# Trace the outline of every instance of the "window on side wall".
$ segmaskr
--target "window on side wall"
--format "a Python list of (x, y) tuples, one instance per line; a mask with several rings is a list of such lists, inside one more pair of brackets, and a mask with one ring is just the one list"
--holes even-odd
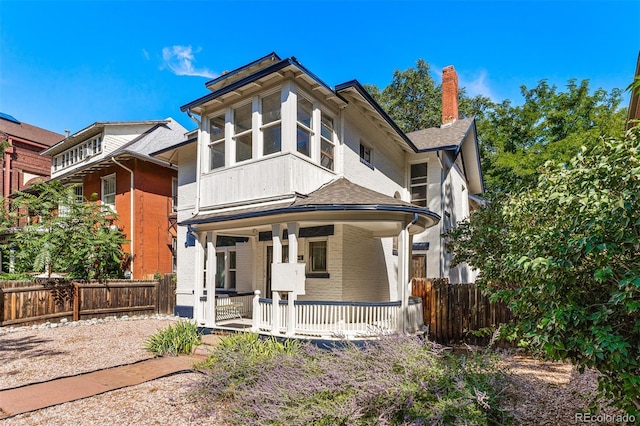
[(223, 113), (210, 118), (210, 142), (209, 146), (210, 156), (210, 170), (221, 168), (225, 166), (225, 115)]
[(298, 94), (297, 109), (297, 151), (307, 156), (310, 156), (311, 150), (311, 141), (313, 133), (312, 126), (313, 125), (312, 120), (313, 104), (302, 95)]
[(172, 206), (171, 210), (173, 213), (177, 212), (178, 204), (178, 179), (176, 178), (172, 178), (172, 201), (171, 206)]
[(334, 150), (335, 146), (334, 137), (334, 119), (321, 111), (321, 134), (320, 161), (322, 166), (334, 171)]
[(359, 154), (360, 156), (361, 162), (363, 162), (372, 168), (373, 151), (370, 147), (366, 145), (361, 142), (360, 145), (360, 150)]
[(236, 162), (248, 160), (252, 158), (253, 143), (252, 138), (252, 104), (249, 103), (234, 110), (234, 137), (236, 148)]
[(267, 155), (281, 151), (281, 96), (280, 91), (261, 98), (261, 109), (262, 125), (261, 129), (263, 136), (263, 155)]
[(102, 205), (109, 207), (111, 210), (115, 211), (116, 182), (116, 174), (111, 174), (113, 175), (106, 176), (102, 178)]
[(410, 169), (411, 174), (410, 179), (411, 201), (412, 203), (423, 207), (427, 207), (427, 163), (419, 163), (417, 164), (411, 164)]

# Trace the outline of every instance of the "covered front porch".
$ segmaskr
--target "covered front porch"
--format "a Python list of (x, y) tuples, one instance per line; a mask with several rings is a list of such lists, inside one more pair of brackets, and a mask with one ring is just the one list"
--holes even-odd
[[(392, 333), (418, 333), (423, 331), (421, 300), (410, 298), (410, 270), (412, 235), (436, 223), (439, 218), (430, 211), (358, 186), (346, 181), (338, 181), (300, 199), (282, 203), (211, 213), (193, 218), (186, 223), (195, 239), (196, 253), (196, 272), (194, 317), (202, 327), (220, 330), (246, 330), (283, 337), (335, 339), (361, 339)], [(342, 194), (342, 203), (327, 203), (326, 199), (336, 199), (336, 191)]]
[[(291, 306), (288, 301), (280, 300), (277, 316), (279, 321), (277, 326), (274, 321), (274, 300), (260, 297), (260, 291), (256, 290), (254, 295), (234, 295), (217, 304), (217, 321), (213, 329), (220, 331), (251, 331), (263, 334), (292, 337), (330, 339), (344, 339), (348, 340), (375, 337), (385, 334), (395, 333), (401, 330), (402, 303), (400, 301), (386, 302), (297, 301)], [(425, 331), (424, 327), (422, 302), (420, 298), (410, 297), (407, 309), (406, 333), (413, 334)]]

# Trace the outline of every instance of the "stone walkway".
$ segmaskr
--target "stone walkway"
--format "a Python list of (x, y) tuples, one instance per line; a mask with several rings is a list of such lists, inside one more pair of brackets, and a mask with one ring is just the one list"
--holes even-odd
[(0, 419), (60, 404), (85, 398), (126, 387), (136, 385), (170, 375), (192, 371), (195, 363), (205, 359), (209, 345), (213, 344), (218, 336), (206, 335), (203, 339), (203, 345), (199, 346), (193, 355), (173, 357), (168, 356), (145, 360), (135, 363), (57, 379), (0, 391)]

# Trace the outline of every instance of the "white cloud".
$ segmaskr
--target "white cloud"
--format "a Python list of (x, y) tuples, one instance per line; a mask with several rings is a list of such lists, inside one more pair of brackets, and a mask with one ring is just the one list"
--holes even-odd
[(142, 54), (145, 59), (148, 60), (150, 59), (150, 56), (148, 52), (144, 49), (142, 49)]
[(473, 76), (471, 80), (463, 80), (461, 77), (460, 86), (465, 87), (467, 94), (471, 97), (478, 95), (482, 95), (488, 97), (493, 100), (496, 99), (492, 90), (489, 86), (487, 77), (487, 73), (484, 69), (478, 72), (480, 73)]
[(162, 48), (162, 58), (163, 62), (161, 68), (162, 69), (168, 68), (173, 73), (180, 76), (195, 76), (211, 78), (217, 77), (217, 74), (205, 68), (199, 69), (195, 68), (194, 64), (196, 61), (194, 54), (200, 52), (200, 48), (194, 51), (191, 46), (173, 45), (175, 46)]

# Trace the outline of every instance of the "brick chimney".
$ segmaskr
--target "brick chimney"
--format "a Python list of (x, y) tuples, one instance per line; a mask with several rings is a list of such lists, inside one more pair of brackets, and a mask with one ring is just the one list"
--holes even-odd
[(451, 65), (444, 68), (442, 72), (442, 124), (444, 125), (452, 123), (458, 119), (458, 77), (454, 67)]

